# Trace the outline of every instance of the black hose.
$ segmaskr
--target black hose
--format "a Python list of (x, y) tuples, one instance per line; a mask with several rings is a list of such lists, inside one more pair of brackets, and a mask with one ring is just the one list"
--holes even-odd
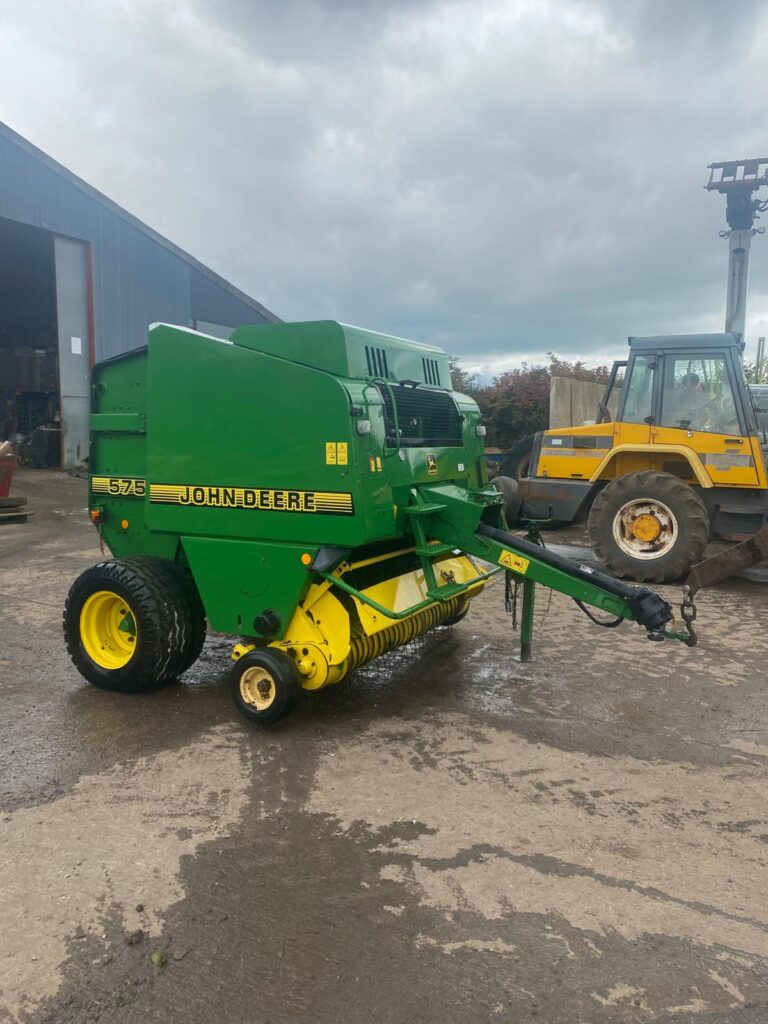
[(622, 616), (618, 616), (613, 619), (607, 620), (598, 619), (589, 609), (584, 603), (579, 600), (574, 598), (575, 603), (593, 623), (601, 627), (608, 628), (614, 628), (620, 625), (624, 620)]
[(479, 536), (489, 538), (510, 549), (561, 571), (571, 577), (587, 583), (626, 602), (632, 618), (650, 632), (658, 632), (673, 618), (671, 605), (660, 595), (649, 588), (631, 585), (571, 560), (539, 545), (505, 531), (481, 523), (475, 531)]

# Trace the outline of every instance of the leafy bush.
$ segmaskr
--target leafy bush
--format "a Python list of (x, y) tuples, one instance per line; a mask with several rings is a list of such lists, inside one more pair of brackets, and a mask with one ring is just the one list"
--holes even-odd
[(580, 360), (572, 362), (560, 359), (553, 353), (547, 353), (548, 364), (529, 364), (525, 362), (519, 367), (495, 376), (489, 385), (482, 385), (477, 374), (466, 373), (456, 358), (451, 358), (451, 374), (454, 388), (475, 398), (481, 410), (488, 431), (486, 442), (489, 447), (508, 449), (524, 436), (547, 428), (549, 423), (549, 403), (550, 383), (553, 376), (571, 377), (577, 380), (607, 382), (611, 369), (606, 365), (589, 366)]

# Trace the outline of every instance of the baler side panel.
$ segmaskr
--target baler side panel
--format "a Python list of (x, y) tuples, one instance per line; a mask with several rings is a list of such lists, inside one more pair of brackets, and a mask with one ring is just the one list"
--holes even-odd
[[(347, 394), (341, 381), (330, 374), (242, 347), (198, 336), (193, 333), (160, 325), (151, 331), (149, 364), (148, 449), (147, 469), (150, 486), (148, 520), (152, 529), (187, 535), (229, 537), (284, 542), (357, 545), (376, 538), (382, 527), (383, 498), (370, 488), (369, 456), (376, 450), (374, 435), (358, 435)], [(390, 511), (386, 535), (392, 532)]]
[(103, 540), (111, 552), (119, 558), (135, 555), (155, 555), (174, 560), (178, 550), (177, 537), (151, 533), (145, 519), (147, 351), (143, 349), (98, 364), (93, 368), (92, 389), (89, 508), (100, 513), (99, 529)]
[(182, 544), (205, 609), (210, 628), (219, 632), (247, 636), (258, 636), (260, 631), (253, 626), (255, 618), (268, 610), (278, 615), (279, 623), (268, 639), (273, 640), (281, 638), (289, 624), (297, 604), (310, 584), (309, 574), (300, 557), (307, 551), (314, 557), (317, 549), (298, 544), (292, 545), (269, 542), (263, 543), (207, 537), (183, 537)]

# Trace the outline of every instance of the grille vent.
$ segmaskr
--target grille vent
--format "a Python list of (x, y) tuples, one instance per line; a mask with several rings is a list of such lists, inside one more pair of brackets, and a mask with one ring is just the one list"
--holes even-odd
[[(456, 447), (462, 445), (462, 432), (461, 417), (450, 392), (429, 390), (401, 385), (392, 385), (388, 388), (378, 386), (384, 405), (388, 447)], [(395, 435), (395, 428), (390, 391), (394, 398), (401, 435), (399, 441)]]
[(388, 375), (387, 357), (385, 349), (366, 345), (365, 348), (366, 358), (369, 375), (373, 377), (381, 377), (386, 379)]
[(425, 382), (430, 385), (441, 386), (439, 367), (438, 363), (435, 359), (422, 358), (424, 377)]

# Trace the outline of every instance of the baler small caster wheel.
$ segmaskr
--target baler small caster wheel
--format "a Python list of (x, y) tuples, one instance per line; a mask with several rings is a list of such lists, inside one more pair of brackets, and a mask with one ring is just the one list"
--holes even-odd
[(288, 655), (273, 648), (264, 648), (252, 651), (242, 656), (234, 665), (230, 675), (231, 692), (236, 707), (249, 721), (262, 725), (272, 725), (292, 711), (302, 690), (295, 665)]

